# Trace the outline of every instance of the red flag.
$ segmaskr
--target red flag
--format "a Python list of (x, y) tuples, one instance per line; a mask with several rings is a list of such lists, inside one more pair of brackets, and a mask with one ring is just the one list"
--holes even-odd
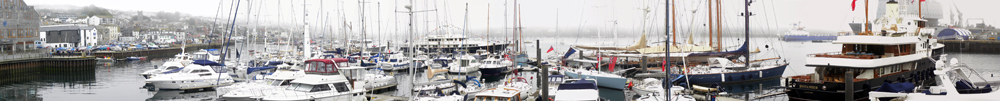
[(856, 10), (855, 9), (856, 1), (858, 0), (852, 0), (851, 7), (852, 7), (852, 11)]
[(609, 65), (609, 69), (608, 70), (613, 72), (617, 59), (617, 57), (613, 57), (612, 56), (611, 61)]
[(597, 57), (597, 62), (595, 68), (595, 69), (599, 69), (601, 60), (602, 60), (602, 58), (600, 54), (598, 54)]
[(665, 72), (665, 68), (669, 67), (668, 66), (667, 62), (665, 59), (662, 63), (662, 66), (661, 71)]
[(546, 53), (548, 53), (554, 50), (555, 49), (551, 46), (550, 45), (550, 49), (548, 49)]

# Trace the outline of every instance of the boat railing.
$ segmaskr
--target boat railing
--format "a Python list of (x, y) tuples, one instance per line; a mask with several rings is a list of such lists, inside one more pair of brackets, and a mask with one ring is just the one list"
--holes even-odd
[(828, 52), (826, 53), (822, 53), (808, 54), (807, 57), (817, 57), (836, 58), (840, 58), (859, 59), (876, 59), (880, 58), (880, 56), (873, 53), (860, 53), (846, 52), (848, 53), (840, 52)]
[(894, 53), (885, 53), (882, 55), (875, 55), (874, 53), (854, 52), (830, 52), (822, 53), (808, 54), (807, 57), (818, 57), (835, 58), (839, 58), (860, 59), (875, 59), (892, 57), (899, 56), (909, 55), (913, 55), (916, 53), (926, 52), (930, 50), (919, 50), (921, 51), (906, 52), (906, 51)]

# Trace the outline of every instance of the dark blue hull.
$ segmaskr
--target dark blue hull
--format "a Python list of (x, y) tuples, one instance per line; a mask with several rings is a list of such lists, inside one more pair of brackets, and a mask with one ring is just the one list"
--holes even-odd
[(506, 71), (507, 68), (480, 68), (480, 70), (479, 70), (482, 74), (484, 76), (493, 76), (500, 75), (504, 72), (502, 71)]
[(695, 74), (684, 76), (689, 77), (688, 79), (691, 84), (706, 84), (729, 83), (734, 83), (751, 81), (760, 80), (771, 78), (781, 77), (787, 66), (787, 64), (775, 67), (766, 69), (749, 71), (736, 72), (724, 73), (702, 74)]

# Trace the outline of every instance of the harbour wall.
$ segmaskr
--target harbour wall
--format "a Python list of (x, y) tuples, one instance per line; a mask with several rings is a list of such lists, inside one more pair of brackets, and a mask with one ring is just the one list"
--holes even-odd
[(967, 40), (963, 41), (959, 40), (938, 40), (938, 43), (940, 43), (945, 45), (944, 50), (946, 52), (956, 52), (973, 53), (996, 54), (1000, 54), (1000, 41), (992, 40)]

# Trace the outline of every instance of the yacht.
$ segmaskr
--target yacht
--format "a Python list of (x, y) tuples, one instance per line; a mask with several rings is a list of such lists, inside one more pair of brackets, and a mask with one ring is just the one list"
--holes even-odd
[[(841, 45), (841, 49), (837, 52), (831, 52), (808, 54), (805, 58), (806, 66), (815, 67), (815, 73), (791, 76), (786, 89), (789, 98), (793, 100), (848, 100), (844, 95), (849, 92), (856, 94), (852, 100), (867, 100), (869, 95), (863, 95), (888, 82), (922, 81), (934, 79), (917, 77), (921, 73), (927, 73), (934, 72), (933, 59), (940, 57), (944, 45), (937, 43), (936, 39), (930, 39), (932, 29), (922, 27), (926, 21), (916, 16), (900, 16), (897, 11), (898, 2), (891, 0), (885, 3), (887, 13), (875, 22), (873, 29), (881, 29), (885, 31), (874, 33), (861, 33), (857, 35), (841, 36), (831, 43)], [(845, 87), (847, 83), (853, 83), (853, 88)], [(845, 77), (849, 73), (855, 75)]]
[[(665, 92), (661, 90), (654, 93), (651, 93), (642, 95), (634, 100), (632, 101), (696, 101), (696, 100), (693, 96), (686, 94), (682, 92), (687, 88), (685, 88), (681, 86), (672, 86), (670, 90), (670, 92)], [(671, 94), (669, 99), (665, 99), (667, 94)]]
[(537, 88), (535, 88), (533, 84), (529, 84), (527, 80), (522, 77), (515, 77), (507, 80), (502, 84), (497, 87), (484, 90), (475, 94), (474, 99), (476, 101), (522, 101), (533, 100), (530, 98), (536, 97), (535, 93), (536, 93)]
[(572, 78), (591, 78), (603, 83), (598, 83), (598, 86), (616, 89), (624, 89), (625, 86), (626, 88), (626, 78), (621, 76), (605, 72), (603, 72), (595, 70), (591, 70), (579, 68), (575, 69), (570, 69), (563, 71), (563, 75), (564, 74)]
[(266, 76), (265, 79), (238, 83), (228, 86), (216, 88), (215, 90), (220, 98), (229, 98), (226, 100), (234, 100), (238, 98), (245, 98), (242, 100), (252, 100), (264, 95), (263, 91), (279, 90), (283, 89), (289, 85), (291, 81), (305, 76), (305, 72), (297, 68), (292, 68), (279, 66), (280, 69)]
[[(153, 75), (149, 77), (151, 78), (145, 80), (146, 82), (151, 84), (160, 89), (169, 89), (186, 90), (193, 89), (210, 88), (229, 85), (233, 84), (235, 82), (233, 78), (223, 71), (218, 71), (214, 68), (221, 68), (222, 65), (211, 61), (205, 60), (196, 60), (192, 63), (197, 64), (197, 65), (186, 66), (176, 71), (168, 71), (163, 74)], [(211, 66), (217, 66), (215, 67), (209, 67)]]
[(409, 69), (411, 61), (405, 56), (401, 54), (392, 54), (387, 58), (377, 59), (377, 66), (385, 70), (389, 70), (393, 71), (400, 70), (405, 70)]
[(194, 61), (185, 53), (181, 53), (176, 55), (175, 56), (175, 57), (169, 60), (165, 61), (162, 65), (158, 66), (154, 66), (154, 68), (149, 70), (147, 70), (142, 73), (140, 73), (140, 75), (147, 79), (152, 75), (158, 74), (162, 74), (164, 72), (179, 69), (186, 66), (186, 65), (190, 65)]
[(558, 86), (556, 93), (556, 97), (554, 97), (554, 101), (606, 101), (600, 97), (598, 88), (597, 84), (598, 84), (596, 80), (590, 79), (584, 79), (582, 78), (577, 80), (568, 80)]
[(513, 64), (511, 61), (503, 59), (498, 56), (487, 56), (489, 57), (483, 60), (482, 60), (480, 65), (479, 66), (479, 70), (483, 76), (493, 76), (500, 75), (504, 72), (512, 68)]
[[(424, 41), (417, 42), (413, 43), (417, 45), (414, 47), (418, 50), (425, 52), (443, 52), (448, 53), (455, 52), (459, 50), (486, 50), (492, 53), (497, 53), (504, 50), (509, 45), (505, 43), (489, 42), (481, 40), (469, 40), (469, 38), (463, 35), (451, 34), (445, 35), (431, 35), (426, 37)], [(408, 52), (410, 48), (408, 47), (400, 48)]]
[(801, 28), (801, 23), (795, 23), (792, 28), (781, 35), (779, 35), (779, 39), (785, 41), (802, 41), (823, 40), (834, 40), (837, 38), (836, 35), (813, 35), (811, 34), (802, 27)]
[(470, 55), (462, 55), (458, 57), (458, 59), (448, 64), (449, 68), (448, 72), (451, 73), (469, 73), (479, 71), (479, 68), (481, 65), (476, 58)]
[(307, 60), (305, 63), (304, 72), (307, 74), (302, 77), (292, 80), (288, 86), (283, 89), (275, 90), (259, 90), (265, 95), (261, 96), (248, 98), (244, 97), (237, 97), (229, 98), (223, 97), (223, 99), (233, 99), (237, 100), (242, 99), (251, 99), (265, 101), (276, 101), (299, 100), (311, 100), (334, 101), (361, 101), (365, 100), (364, 93), (366, 91), (364, 86), (366, 82), (364, 81), (360, 81), (356, 82), (341, 73), (341, 72), (337, 69), (347, 65), (348, 59), (340, 58), (333, 59), (317, 59)]

